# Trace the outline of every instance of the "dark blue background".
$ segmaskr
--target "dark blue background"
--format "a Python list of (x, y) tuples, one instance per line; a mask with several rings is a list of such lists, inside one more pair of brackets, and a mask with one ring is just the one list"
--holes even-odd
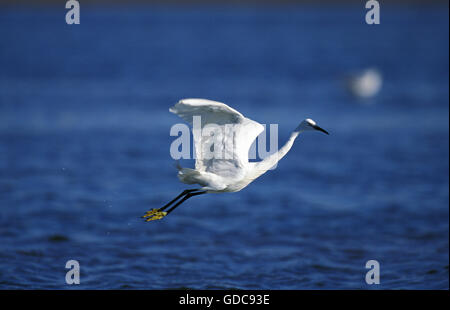
[[(65, 8), (1, 8), (0, 18), (0, 288), (74, 288), (65, 284), (65, 261), (76, 258), (81, 265), (81, 288), (193, 288), (286, 289), (449, 288), (449, 230), (448, 7), (382, 6), (381, 25), (365, 25), (363, 4), (324, 7), (298, 6), (256, 8), (248, 7), (81, 7), (81, 25), (65, 25)], [(332, 134), (328, 136), (314, 133), (303, 134), (279, 165), (239, 193), (194, 197), (162, 221), (145, 223), (139, 218), (147, 209), (161, 206), (186, 187), (178, 181), (168, 149), (174, 138), (169, 136), (170, 127), (181, 120), (167, 111), (177, 100), (188, 97), (202, 97), (225, 102), (249, 117), (264, 124), (279, 123), (280, 145), (303, 118), (311, 117)], [(378, 67), (384, 78), (383, 90), (374, 98), (362, 101), (351, 97), (343, 86), (343, 76), (368, 67)], [(365, 285), (365, 263), (372, 258), (381, 263), (381, 286)]]

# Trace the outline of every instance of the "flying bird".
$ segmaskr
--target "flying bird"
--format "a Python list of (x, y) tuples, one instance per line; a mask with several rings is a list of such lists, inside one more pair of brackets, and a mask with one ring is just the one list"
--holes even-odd
[(320, 127), (312, 119), (305, 119), (297, 126), (284, 146), (275, 153), (258, 162), (249, 162), (248, 153), (253, 142), (264, 129), (263, 125), (246, 117), (234, 109), (223, 103), (205, 99), (183, 99), (168, 110), (177, 115), (192, 126), (196, 116), (201, 122), (201, 131), (212, 127), (215, 131), (209, 135), (194, 133), (194, 145), (196, 158), (195, 169), (184, 168), (177, 164), (179, 180), (186, 184), (196, 184), (201, 186), (195, 189), (186, 189), (179, 195), (162, 207), (148, 211), (142, 217), (147, 221), (162, 219), (189, 198), (208, 193), (238, 192), (274, 166), (287, 154), (299, 134), (306, 131), (320, 131), (328, 135), (328, 132)]
[(377, 69), (373, 68), (369, 68), (359, 73), (347, 78), (347, 87), (352, 95), (358, 98), (370, 98), (378, 94), (382, 87), (383, 81), (381, 73)]

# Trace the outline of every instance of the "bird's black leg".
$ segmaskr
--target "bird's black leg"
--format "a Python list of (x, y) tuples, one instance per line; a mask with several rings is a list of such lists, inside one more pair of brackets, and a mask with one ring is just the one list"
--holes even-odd
[(171, 201), (169, 202), (165, 205), (159, 209), (159, 211), (163, 211), (164, 210), (171, 205), (176, 201), (183, 196), (188, 194), (192, 192), (198, 191), (198, 189), (188, 189), (186, 190), (185, 190), (179, 195)]
[(146, 221), (155, 220), (155, 219), (159, 219), (165, 216), (167, 213), (162, 211), (164, 210), (175, 202), (182, 197), (197, 191), (199, 191), (199, 189), (189, 189), (185, 190), (179, 195), (165, 205), (161, 208), (157, 209), (153, 209), (149, 211), (144, 214), (143, 218), (146, 218)]
[(205, 191), (200, 191), (198, 192), (188, 193), (185, 197), (178, 202), (167, 211), (167, 215), (168, 214), (171, 212), (181, 204), (185, 201), (191, 197), (199, 195), (204, 194), (207, 192)]

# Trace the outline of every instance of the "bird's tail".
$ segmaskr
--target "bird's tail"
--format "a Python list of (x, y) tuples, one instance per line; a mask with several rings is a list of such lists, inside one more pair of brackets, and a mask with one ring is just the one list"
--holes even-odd
[(180, 164), (178, 159), (175, 164), (175, 166), (177, 169), (179, 171), (183, 169)]
[(194, 169), (186, 168), (181, 167), (180, 163), (177, 160), (176, 165), (176, 167), (178, 171), (178, 175), (177, 175), (180, 181), (186, 184), (195, 184), (199, 183), (197, 178), (201, 175), (198, 171)]

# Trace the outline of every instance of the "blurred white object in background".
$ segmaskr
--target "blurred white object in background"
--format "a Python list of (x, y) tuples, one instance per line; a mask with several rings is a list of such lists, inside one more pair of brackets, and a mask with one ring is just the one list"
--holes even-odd
[(381, 74), (378, 70), (373, 68), (370, 68), (365, 70), (360, 73), (353, 76), (348, 79), (348, 87), (351, 93), (355, 96), (361, 98), (369, 98), (375, 96), (380, 90), (382, 86), (382, 78)]

